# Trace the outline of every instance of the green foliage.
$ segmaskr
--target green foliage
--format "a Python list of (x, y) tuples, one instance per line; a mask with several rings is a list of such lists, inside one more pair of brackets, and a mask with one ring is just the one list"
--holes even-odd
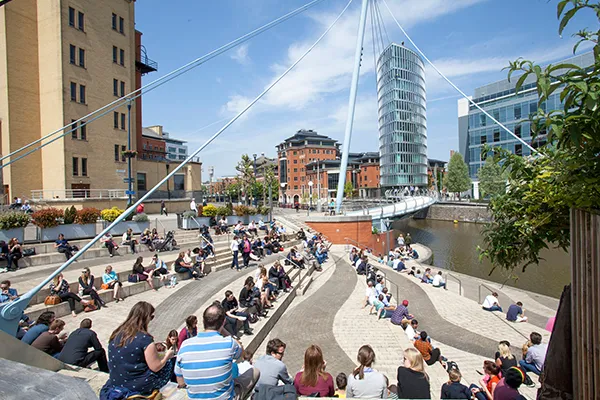
[(132, 219), (135, 222), (149, 222), (149, 218), (147, 214), (143, 213), (139, 213), (135, 215), (134, 215)]
[(182, 217), (186, 219), (196, 218), (198, 214), (194, 211), (188, 210), (184, 212), (183, 211)]
[(265, 215), (269, 215), (270, 209), (267, 205), (258, 207), (258, 210), (257, 214)]
[(64, 224), (72, 224), (75, 222), (77, 215), (77, 211), (75, 207), (71, 205), (71, 207), (64, 210), (64, 214), (63, 221)]
[(93, 208), (84, 208), (77, 211), (75, 222), (78, 224), (91, 224), (96, 223), (101, 214), (100, 210)]
[(35, 212), (31, 215), (34, 224), (41, 228), (49, 228), (58, 226), (60, 224), (60, 220), (63, 218), (64, 214), (62, 210), (55, 208), (46, 208)]
[(101, 215), (102, 219), (108, 222), (112, 222), (116, 220), (120, 215), (124, 213), (124, 210), (120, 209), (117, 207), (113, 207), (109, 209), (105, 209), (101, 211)]
[(448, 166), (448, 171), (446, 175), (444, 184), (449, 192), (460, 193), (469, 190), (471, 187), (471, 182), (467, 165), (463, 160), (463, 156), (459, 153), (454, 153), (450, 159)]
[(238, 172), (238, 179), (240, 182), (241, 188), (243, 193), (246, 197), (246, 201), (248, 201), (250, 196), (251, 188), (255, 181), (255, 177), (253, 165), (253, 160), (247, 154), (243, 154), (240, 161), (237, 163), (236, 169)]
[(254, 207), (247, 207), (248, 211), (247, 209), (248, 215), (254, 215), (258, 214), (258, 209)]
[(233, 213), (232, 209), (226, 206), (222, 206), (224, 207), (218, 207), (217, 210), (217, 215), (222, 217), (223, 216), (229, 216), (233, 215)]
[(506, 178), (503, 173), (502, 168), (493, 158), (488, 158), (482, 167), (478, 170), (479, 189), (483, 197), (493, 197), (505, 193), (506, 189)]
[(353, 197), (354, 192), (354, 188), (351, 182), (346, 182), (344, 186), (344, 194), (346, 198), (350, 198)]
[(228, 197), (237, 199), (240, 195), (240, 193), (242, 190), (241, 184), (238, 182), (236, 182), (229, 185), (225, 188), (225, 193)]
[(16, 211), (9, 211), (7, 212), (0, 213), (0, 230), (6, 230), (24, 227), (28, 225), (32, 218), (27, 213)]
[(212, 204), (208, 204), (207, 206), (203, 207), (203, 210), (202, 215), (206, 217), (215, 217), (217, 214), (217, 210), (218, 210), (216, 206)]
[[(581, 69), (574, 65), (562, 64), (550, 65), (544, 68), (526, 60), (519, 59), (509, 65), (509, 79), (514, 72), (523, 72), (516, 84), (519, 89), (528, 76), (536, 76), (537, 91), (540, 99), (538, 112), (530, 118), (534, 135), (546, 135), (547, 143), (539, 148), (539, 154), (524, 158), (496, 149), (496, 160), (502, 162), (508, 178), (507, 192), (492, 199), (490, 205), (493, 221), (484, 231), (484, 246), (479, 249), (481, 257), (487, 257), (497, 266), (511, 270), (519, 266), (524, 270), (528, 265), (539, 262), (539, 252), (550, 245), (567, 251), (570, 244), (570, 209), (580, 209), (597, 213), (600, 208), (600, 115), (598, 104), (600, 97), (600, 47), (598, 43), (600, 31), (592, 32), (585, 29), (575, 34), (580, 40), (576, 47), (583, 42), (589, 42), (593, 45), (594, 65), (588, 69)], [(559, 34), (579, 10), (590, 9), (600, 20), (600, 4), (584, 0), (563, 0), (558, 3)], [(558, 90), (564, 105), (564, 109), (547, 112), (542, 105), (549, 96)]]

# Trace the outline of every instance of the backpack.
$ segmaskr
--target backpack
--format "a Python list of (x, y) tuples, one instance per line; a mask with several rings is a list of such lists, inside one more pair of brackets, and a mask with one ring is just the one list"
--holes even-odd
[(298, 396), (295, 388), (293, 384), (286, 384), (281, 386), (277, 386), (267, 385), (264, 384), (259, 386), (253, 400), (296, 400)]
[(447, 372), (449, 372), (453, 370), (457, 371), (461, 371), (460, 370), (457, 363), (453, 361), (447, 361), (446, 364), (446, 368)]

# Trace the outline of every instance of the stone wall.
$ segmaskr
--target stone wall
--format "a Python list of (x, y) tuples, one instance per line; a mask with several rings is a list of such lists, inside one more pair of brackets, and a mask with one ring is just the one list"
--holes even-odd
[(448, 221), (470, 222), (481, 223), (489, 222), (491, 218), (491, 214), (486, 205), (472, 204), (467, 205), (457, 204), (435, 204), (414, 215), (414, 219), (428, 219)]
[(325, 217), (321, 216), (312, 216), (307, 219), (306, 224), (315, 230), (325, 235), (331, 243), (338, 244), (346, 244), (346, 239), (350, 239), (350, 242), (355, 244), (359, 243), (364, 246), (371, 244), (372, 226), (371, 216), (330, 216)]

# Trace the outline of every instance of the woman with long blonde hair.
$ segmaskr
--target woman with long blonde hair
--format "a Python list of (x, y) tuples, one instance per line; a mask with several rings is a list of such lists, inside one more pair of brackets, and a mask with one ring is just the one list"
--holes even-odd
[(518, 363), (515, 356), (511, 353), (509, 345), (504, 342), (500, 342), (498, 346), (498, 351), (497, 356), (495, 362), (497, 366), (501, 368), (503, 377), (509, 369), (518, 365)]
[(122, 386), (131, 391), (146, 395), (151, 394), (154, 390), (159, 389), (169, 382), (173, 370), (175, 349), (173, 347), (166, 349), (164, 355), (160, 358), (154, 338), (148, 332), (148, 325), (154, 317), (155, 308), (149, 303), (141, 301), (133, 306), (126, 319), (111, 335), (109, 339), (108, 354), (110, 372), (109, 379), (102, 389), (105, 393), (116, 387)]
[(403, 363), (398, 369), (397, 377), (398, 381), (397, 390), (398, 398), (423, 399), (431, 399), (429, 378), (425, 371), (425, 363), (422, 355), (416, 348), (406, 348), (403, 354), (404, 358)]
[(317, 345), (310, 345), (305, 352), (303, 370), (297, 373), (294, 380), (294, 385), (298, 394), (302, 396), (309, 396), (319, 394), (317, 397), (331, 397), (334, 393), (333, 377), (325, 371), (326, 364), (324, 360), (321, 348)]

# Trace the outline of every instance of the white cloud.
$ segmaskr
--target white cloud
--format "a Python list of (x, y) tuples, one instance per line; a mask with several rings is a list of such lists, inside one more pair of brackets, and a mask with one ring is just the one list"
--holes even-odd
[(242, 65), (247, 65), (251, 63), (251, 60), (248, 54), (248, 49), (249, 45), (246, 43), (241, 45), (236, 48), (234, 53), (229, 57), (235, 61)]

